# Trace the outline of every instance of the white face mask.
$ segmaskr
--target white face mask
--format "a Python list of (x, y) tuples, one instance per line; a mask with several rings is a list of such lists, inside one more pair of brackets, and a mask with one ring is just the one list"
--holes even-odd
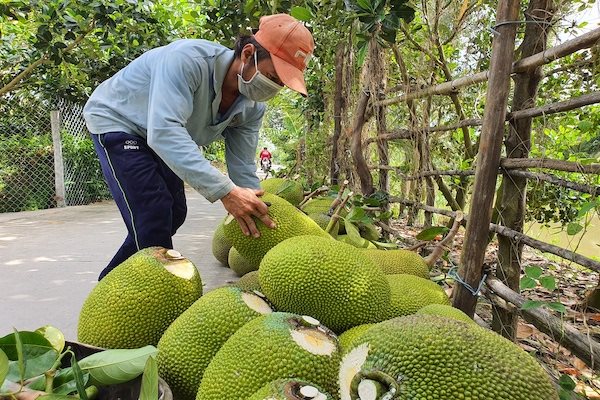
[(247, 81), (243, 79), (242, 75), (244, 64), (242, 64), (238, 78), (238, 89), (240, 93), (251, 100), (258, 102), (264, 102), (274, 97), (283, 87), (273, 81), (264, 75), (260, 73), (257, 67), (257, 55), (255, 50), (254, 55), (255, 67), (256, 73)]

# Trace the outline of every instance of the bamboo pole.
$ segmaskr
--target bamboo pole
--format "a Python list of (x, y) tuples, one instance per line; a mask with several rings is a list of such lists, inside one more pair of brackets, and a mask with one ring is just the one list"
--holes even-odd
[[(582, 49), (589, 48), (595, 45), (600, 39), (600, 27), (587, 33), (542, 52), (526, 58), (514, 63), (512, 67), (512, 73), (519, 73), (540, 66), (547, 64), (555, 60), (576, 52)], [(384, 100), (376, 103), (379, 106), (391, 105), (432, 95), (440, 95), (455, 92), (460, 88), (484, 82), (489, 80), (489, 71), (482, 72), (459, 78), (449, 82), (446, 82), (417, 91), (404, 94), (398, 97)], [(405, 87), (400, 85), (390, 90), (390, 92), (402, 90)]]
[[(593, 92), (567, 100), (536, 107), (529, 108), (506, 114), (505, 120), (510, 121), (555, 114), (580, 108), (589, 105), (600, 103), (600, 92)], [(476, 119), (465, 119), (455, 124), (426, 128), (422, 130), (427, 133), (437, 132), (452, 131), (466, 127), (482, 126), (484, 120), (475, 118)], [(365, 142), (367, 144), (380, 140), (390, 140), (413, 139), (416, 133), (406, 129), (400, 129), (394, 131), (385, 133), (372, 138), (368, 138)]]
[[(570, 172), (585, 174), (600, 174), (600, 164), (583, 164), (575, 162), (551, 159), (545, 159), (527, 158), (529, 159), (502, 158), (500, 162), (500, 167), (505, 170), (532, 168), (550, 169), (559, 171)], [(419, 174), (411, 176), (402, 176), (407, 180), (418, 179), (424, 174), (435, 175), (452, 175), (465, 176), (474, 175), (474, 170), (449, 170), (445, 171), (425, 171)], [(372, 168), (392, 170), (402, 174), (403, 167), (378, 165)]]
[(490, 76), (478, 155), (478, 161), (473, 188), (473, 196), (470, 207), (472, 218), (468, 219), (461, 259), (462, 261), (458, 273), (465, 283), (455, 285), (453, 302), (453, 306), (460, 309), (472, 318), (474, 313), (478, 295), (468, 288), (478, 288), (482, 278), (483, 262), (488, 242), (489, 226), (492, 215), (492, 207), (496, 186), (497, 171), (499, 167), (504, 133), (504, 123), (510, 86), (512, 63), (514, 56), (516, 29), (516, 24), (503, 24), (503, 22), (517, 20), (519, 12), (519, 2), (511, 0), (499, 0), (497, 8), (497, 33), (493, 40), (490, 67)]
[[(580, 265), (600, 273), (600, 262), (594, 260), (564, 248), (540, 241), (529, 236), (497, 224), (489, 223), (489, 230), (498, 234), (509, 237), (522, 242), (529, 247), (553, 254), (562, 258)], [(391, 196), (388, 201), (391, 203), (398, 203), (407, 205), (451, 218), (455, 218), (457, 215), (454, 211), (436, 208), (425, 205), (409, 200)], [(463, 226), (470, 216), (465, 214), (463, 218)]]
[(490, 276), (486, 281), (488, 288), (499, 297), (508, 302), (515, 305), (523, 318), (534, 325), (542, 332), (547, 334), (570, 351), (576, 356), (585, 362), (590, 368), (595, 369), (600, 359), (600, 344), (570, 325), (541, 308), (529, 309), (521, 309), (526, 299), (509, 288), (496, 278)]
[(535, 173), (526, 171), (514, 170), (509, 170), (506, 174), (525, 178), (531, 180), (544, 181), (550, 183), (554, 185), (559, 186), (580, 192), (590, 194), (594, 196), (600, 195), (600, 186), (593, 186), (579, 183), (559, 178), (553, 175), (541, 173)]

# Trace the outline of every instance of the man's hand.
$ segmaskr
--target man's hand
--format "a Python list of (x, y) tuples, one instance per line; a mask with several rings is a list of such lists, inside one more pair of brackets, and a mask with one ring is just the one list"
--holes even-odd
[(264, 190), (255, 190), (247, 188), (235, 187), (221, 199), (225, 209), (237, 220), (244, 235), (251, 235), (257, 238), (260, 237), (260, 233), (256, 226), (255, 222), (252, 217), (254, 216), (261, 220), (265, 225), (272, 229), (276, 227), (275, 223), (268, 217), (268, 207), (258, 196), (264, 195)]

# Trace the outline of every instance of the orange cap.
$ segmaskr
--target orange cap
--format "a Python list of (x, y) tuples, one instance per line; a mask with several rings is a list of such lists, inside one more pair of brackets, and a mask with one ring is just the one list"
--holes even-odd
[(307, 92), (305, 83), (303, 73), (312, 54), (315, 46), (312, 35), (306, 27), (299, 21), (286, 13), (260, 17), (258, 32), (254, 35), (257, 42), (270, 53), (273, 64), (278, 76), (286, 86), (306, 96)]

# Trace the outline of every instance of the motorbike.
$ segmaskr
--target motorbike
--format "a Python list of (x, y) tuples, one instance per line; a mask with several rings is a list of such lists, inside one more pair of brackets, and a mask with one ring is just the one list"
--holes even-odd
[(261, 161), (261, 169), (263, 172), (263, 173), (267, 174), (270, 172), (271, 166), (271, 161), (267, 158), (262, 158)]

